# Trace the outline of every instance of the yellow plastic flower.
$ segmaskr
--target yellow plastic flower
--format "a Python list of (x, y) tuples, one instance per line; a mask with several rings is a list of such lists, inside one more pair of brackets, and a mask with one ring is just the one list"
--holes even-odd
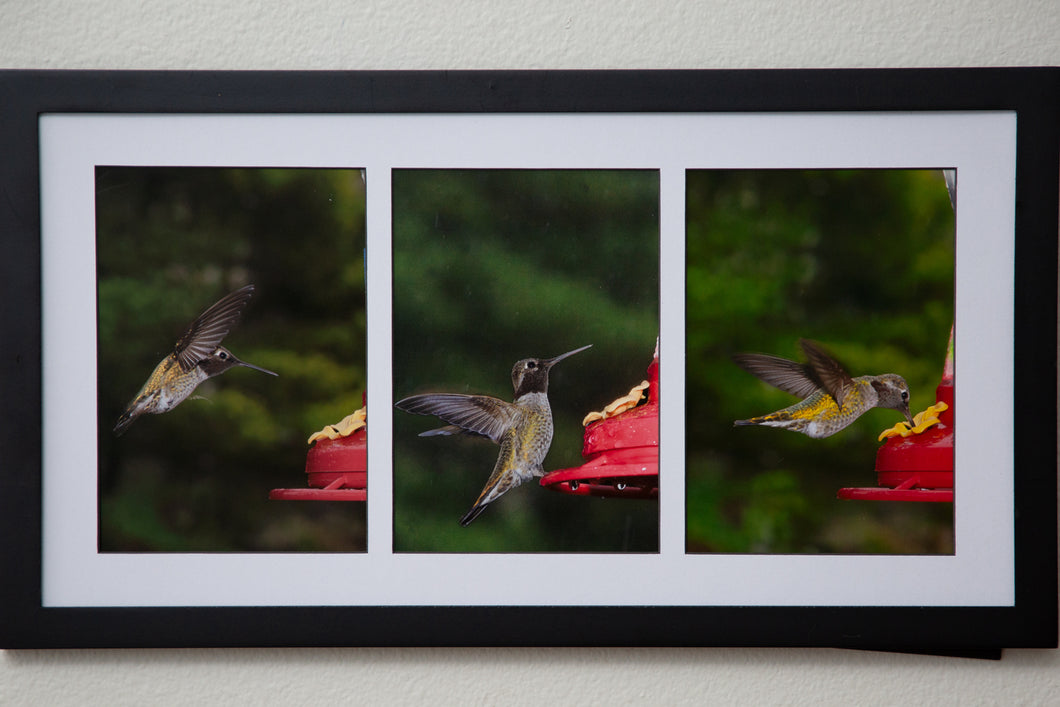
[(309, 437), (308, 444), (324, 439), (329, 439), (333, 440), (339, 437), (345, 437), (366, 426), (366, 407), (361, 408), (334, 425), (329, 425)]
[(932, 426), (939, 423), (939, 414), (949, 408), (945, 402), (938, 402), (922, 412), (916, 414), (913, 419), (914, 426), (910, 427), (908, 422), (903, 421), (879, 434), (878, 441), (895, 436), (907, 437), (912, 434), (920, 434)]
[(583, 426), (586, 426), (593, 422), (613, 417), (625, 411), (637, 406), (644, 397), (644, 392), (649, 386), (649, 382), (645, 380), (638, 385), (631, 389), (627, 395), (617, 399), (605, 407), (603, 411), (597, 412), (590, 412), (583, 420)]

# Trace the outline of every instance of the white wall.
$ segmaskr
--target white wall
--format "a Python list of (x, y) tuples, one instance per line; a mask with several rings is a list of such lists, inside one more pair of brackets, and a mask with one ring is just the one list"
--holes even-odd
[[(694, 0), (538, 0), (360, 1), (191, 0), (158, 4), (143, 0), (7, 0), (0, 5), (0, 66), (4, 68), (223, 69), (693, 68), (1019, 66), (1060, 64), (1060, 4), (1053, 0), (890, 0), (791, 0), (787, 2)], [(1060, 652), (1012, 649), (998, 662), (831, 650), (724, 649), (290, 650), (30, 651), (0, 654), (0, 704), (373, 703), (380, 702), (622, 704), (626, 703), (761, 704), (1056, 704), (1060, 697)]]

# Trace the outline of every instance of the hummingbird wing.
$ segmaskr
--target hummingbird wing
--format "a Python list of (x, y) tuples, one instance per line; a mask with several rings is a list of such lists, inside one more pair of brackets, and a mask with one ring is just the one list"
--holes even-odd
[(247, 285), (227, 295), (200, 314), (191, 324), (176, 345), (175, 352), (183, 370), (188, 371), (213, 352), (239, 319), (242, 311), (254, 292), (254, 285)]
[[(489, 396), (456, 394), (426, 394), (408, 397), (396, 403), (396, 407), (410, 413), (425, 415), (434, 415), (468, 432), (484, 436), (499, 444), (504, 434), (518, 418), (521, 413), (520, 409), (513, 404)], [(436, 430), (435, 434), (445, 434)]]
[(813, 370), (815, 378), (820, 381), (821, 387), (834, 398), (838, 406), (842, 408), (846, 395), (855, 385), (850, 375), (840, 363), (814, 342), (800, 338), (800, 344), (809, 359), (809, 365)]
[(810, 366), (767, 354), (744, 353), (732, 356), (735, 363), (765, 382), (779, 389), (804, 399), (823, 387), (821, 382), (816, 379), (814, 371)]

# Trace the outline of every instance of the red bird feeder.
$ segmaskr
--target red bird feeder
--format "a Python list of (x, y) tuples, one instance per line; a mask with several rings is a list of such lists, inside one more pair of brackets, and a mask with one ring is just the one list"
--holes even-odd
[(308, 450), (306, 464), (308, 488), (290, 489), (273, 489), (268, 496), (273, 500), (354, 501), (367, 501), (367, 431), (365, 426), (346, 436), (340, 436), (333, 439), (320, 439)]
[(645, 499), (658, 499), (659, 388), (658, 383), (658, 348), (648, 370), (647, 401), (611, 417), (591, 422), (585, 429), (582, 455), (587, 461), (579, 467), (556, 470), (544, 476), (540, 481), (543, 487), (570, 494)]
[(876, 468), (879, 488), (841, 488), (837, 494), (840, 499), (933, 502), (952, 502), (954, 497), (954, 454), (953, 437), (954, 395), (953, 342), (952, 331), (942, 379), (936, 390), (936, 400), (949, 406), (938, 415), (939, 422), (919, 434), (890, 437), (877, 453)]

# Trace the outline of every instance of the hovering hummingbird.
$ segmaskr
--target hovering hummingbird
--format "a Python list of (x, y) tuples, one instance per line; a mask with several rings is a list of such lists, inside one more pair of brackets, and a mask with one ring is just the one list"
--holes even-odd
[(455, 394), (428, 394), (411, 396), (397, 402), (396, 407), (412, 414), (435, 415), (452, 424), (419, 434), (420, 437), (463, 433), (483, 436), (502, 446), (494, 469), (481, 493), (470, 510), (460, 519), (460, 525), (467, 526), (479, 516), (487, 506), (508, 491), (533, 478), (544, 476), (543, 461), (550, 447), (553, 435), (553, 420), (547, 394), (549, 370), (558, 362), (592, 346), (588, 345), (549, 359), (528, 358), (518, 361), (513, 367), (511, 376), (514, 390), (514, 402), (509, 403), (490, 396)]
[(760, 425), (778, 427), (803, 433), (812, 438), (824, 438), (842, 430), (867, 411), (876, 407), (890, 408), (901, 412), (912, 425), (909, 407), (909, 388), (903, 377), (893, 374), (852, 378), (842, 366), (813, 342), (800, 338), (800, 344), (810, 362), (804, 364), (765, 354), (738, 354), (733, 357), (735, 363), (767, 383), (804, 399), (795, 405), (761, 416), (735, 421), (734, 425)]
[(174, 351), (159, 363), (137, 395), (128, 405), (112, 430), (119, 436), (142, 414), (161, 414), (174, 408), (190, 396), (200, 383), (235, 366), (243, 366), (275, 376), (274, 372), (244, 362), (219, 344), (239, 320), (241, 313), (254, 291), (254, 285), (247, 285), (227, 295), (200, 314), (191, 324), (176, 344)]

